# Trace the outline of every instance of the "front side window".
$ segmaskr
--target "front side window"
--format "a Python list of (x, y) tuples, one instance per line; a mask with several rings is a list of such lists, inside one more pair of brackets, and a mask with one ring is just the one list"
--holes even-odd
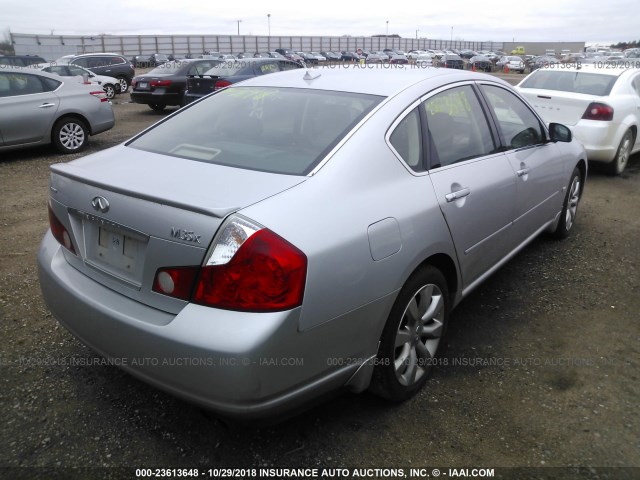
[(495, 145), (485, 116), (471, 85), (467, 85), (450, 89), (429, 98), (422, 104), (427, 122), (430, 145), (431, 167), (435, 168), (490, 154), (495, 151)]
[(527, 146), (539, 144), (545, 141), (544, 131), (538, 119), (526, 104), (515, 95), (505, 89), (496, 86), (482, 85), (481, 87), (492, 110), (498, 123), (503, 144), (509, 148), (513, 149), (522, 148)]
[(339, 141), (366, 115), (381, 101), (383, 97), (361, 94), (289, 88), (261, 87), (232, 87), (224, 89), (168, 119), (127, 144), (131, 147), (147, 151), (184, 159), (254, 170), (293, 175), (304, 175), (310, 172)]

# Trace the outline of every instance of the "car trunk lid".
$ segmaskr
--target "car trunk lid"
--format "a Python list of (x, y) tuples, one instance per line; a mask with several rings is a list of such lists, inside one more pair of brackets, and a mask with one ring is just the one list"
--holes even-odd
[(56, 164), (51, 167), (51, 204), (53, 212), (71, 234), (77, 255), (65, 251), (66, 258), (73, 266), (94, 280), (133, 299), (168, 312), (177, 313), (187, 303), (152, 291), (153, 281), (157, 270), (164, 267), (200, 265), (217, 230), (227, 215), (303, 182), (305, 177), (259, 172), (182, 159), (119, 146), (67, 164)]
[(591, 95), (569, 92), (523, 88), (518, 91), (523, 95), (542, 117), (548, 123), (560, 123), (569, 126), (575, 126), (584, 114), (588, 106), (593, 102), (606, 102), (606, 97), (600, 97)]

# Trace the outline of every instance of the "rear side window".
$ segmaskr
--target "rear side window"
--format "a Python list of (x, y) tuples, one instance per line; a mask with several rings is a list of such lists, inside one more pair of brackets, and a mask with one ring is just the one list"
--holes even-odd
[(493, 153), (495, 148), (488, 124), (479, 102), (471, 86), (467, 85), (450, 89), (431, 97), (422, 104), (426, 116), (430, 142), (432, 147), (430, 151), (431, 157), (430, 162), (432, 168), (444, 166)]
[(232, 87), (220, 91), (163, 122), (128, 144), (133, 148), (186, 159), (235, 167), (283, 174), (304, 175), (310, 172), (339, 141), (367, 114), (381, 101), (383, 97), (361, 94), (289, 88), (245, 87)]
[(618, 77), (614, 75), (601, 74), (584, 72), (573, 72), (554, 70), (541, 70), (530, 76), (520, 85), (520, 88), (527, 88), (551, 90), (585, 94), (599, 96), (605, 96), (609, 94)]
[(0, 97), (19, 96), (41, 93), (54, 90), (61, 83), (54, 80), (49, 81), (49, 79), (40, 77), (35, 75), (19, 73), (0, 73)]
[(500, 87), (486, 85), (482, 85), (481, 88), (485, 95), (498, 123), (503, 144), (514, 149), (542, 143), (545, 139), (544, 131), (538, 119), (532, 111), (514, 94)]
[(419, 171), (423, 170), (422, 157), (422, 138), (419, 113), (417, 106), (400, 121), (389, 138), (391, 144), (400, 157), (415, 171)]

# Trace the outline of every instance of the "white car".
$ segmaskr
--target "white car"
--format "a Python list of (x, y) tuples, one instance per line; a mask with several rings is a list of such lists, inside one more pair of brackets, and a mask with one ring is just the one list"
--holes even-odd
[(499, 69), (507, 71), (507, 67), (509, 72), (525, 73), (525, 64), (521, 57), (517, 56), (503, 56), (497, 61), (496, 65)]
[(640, 68), (611, 68), (611, 64), (603, 68), (595, 64), (572, 68), (542, 68), (535, 71), (525, 78), (516, 88), (534, 107), (547, 123), (560, 122), (571, 129), (575, 137), (583, 143), (589, 160), (607, 163), (611, 174), (618, 175), (625, 169), (631, 154), (640, 151), (640, 144), (638, 132), (640, 121)]
[(62, 77), (73, 77), (78, 83), (82, 83), (94, 85), (99, 85), (104, 91), (109, 100), (113, 99), (118, 91), (119, 80), (113, 77), (98, 75), (85, 68), (74, 65), (58, 65), (54, 63), (50, 64), (42, 64), (36, 65), (39, 69), (46, 72), (55, 74)]

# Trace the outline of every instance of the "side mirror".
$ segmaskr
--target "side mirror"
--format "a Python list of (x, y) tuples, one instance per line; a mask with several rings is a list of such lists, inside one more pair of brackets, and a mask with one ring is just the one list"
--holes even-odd
[(549, 123), (549, 130), (551, 141), (556, 142), (571, 142), (572, 138), (572, 134), (570, 129), (564, 125), (556, 123)]

